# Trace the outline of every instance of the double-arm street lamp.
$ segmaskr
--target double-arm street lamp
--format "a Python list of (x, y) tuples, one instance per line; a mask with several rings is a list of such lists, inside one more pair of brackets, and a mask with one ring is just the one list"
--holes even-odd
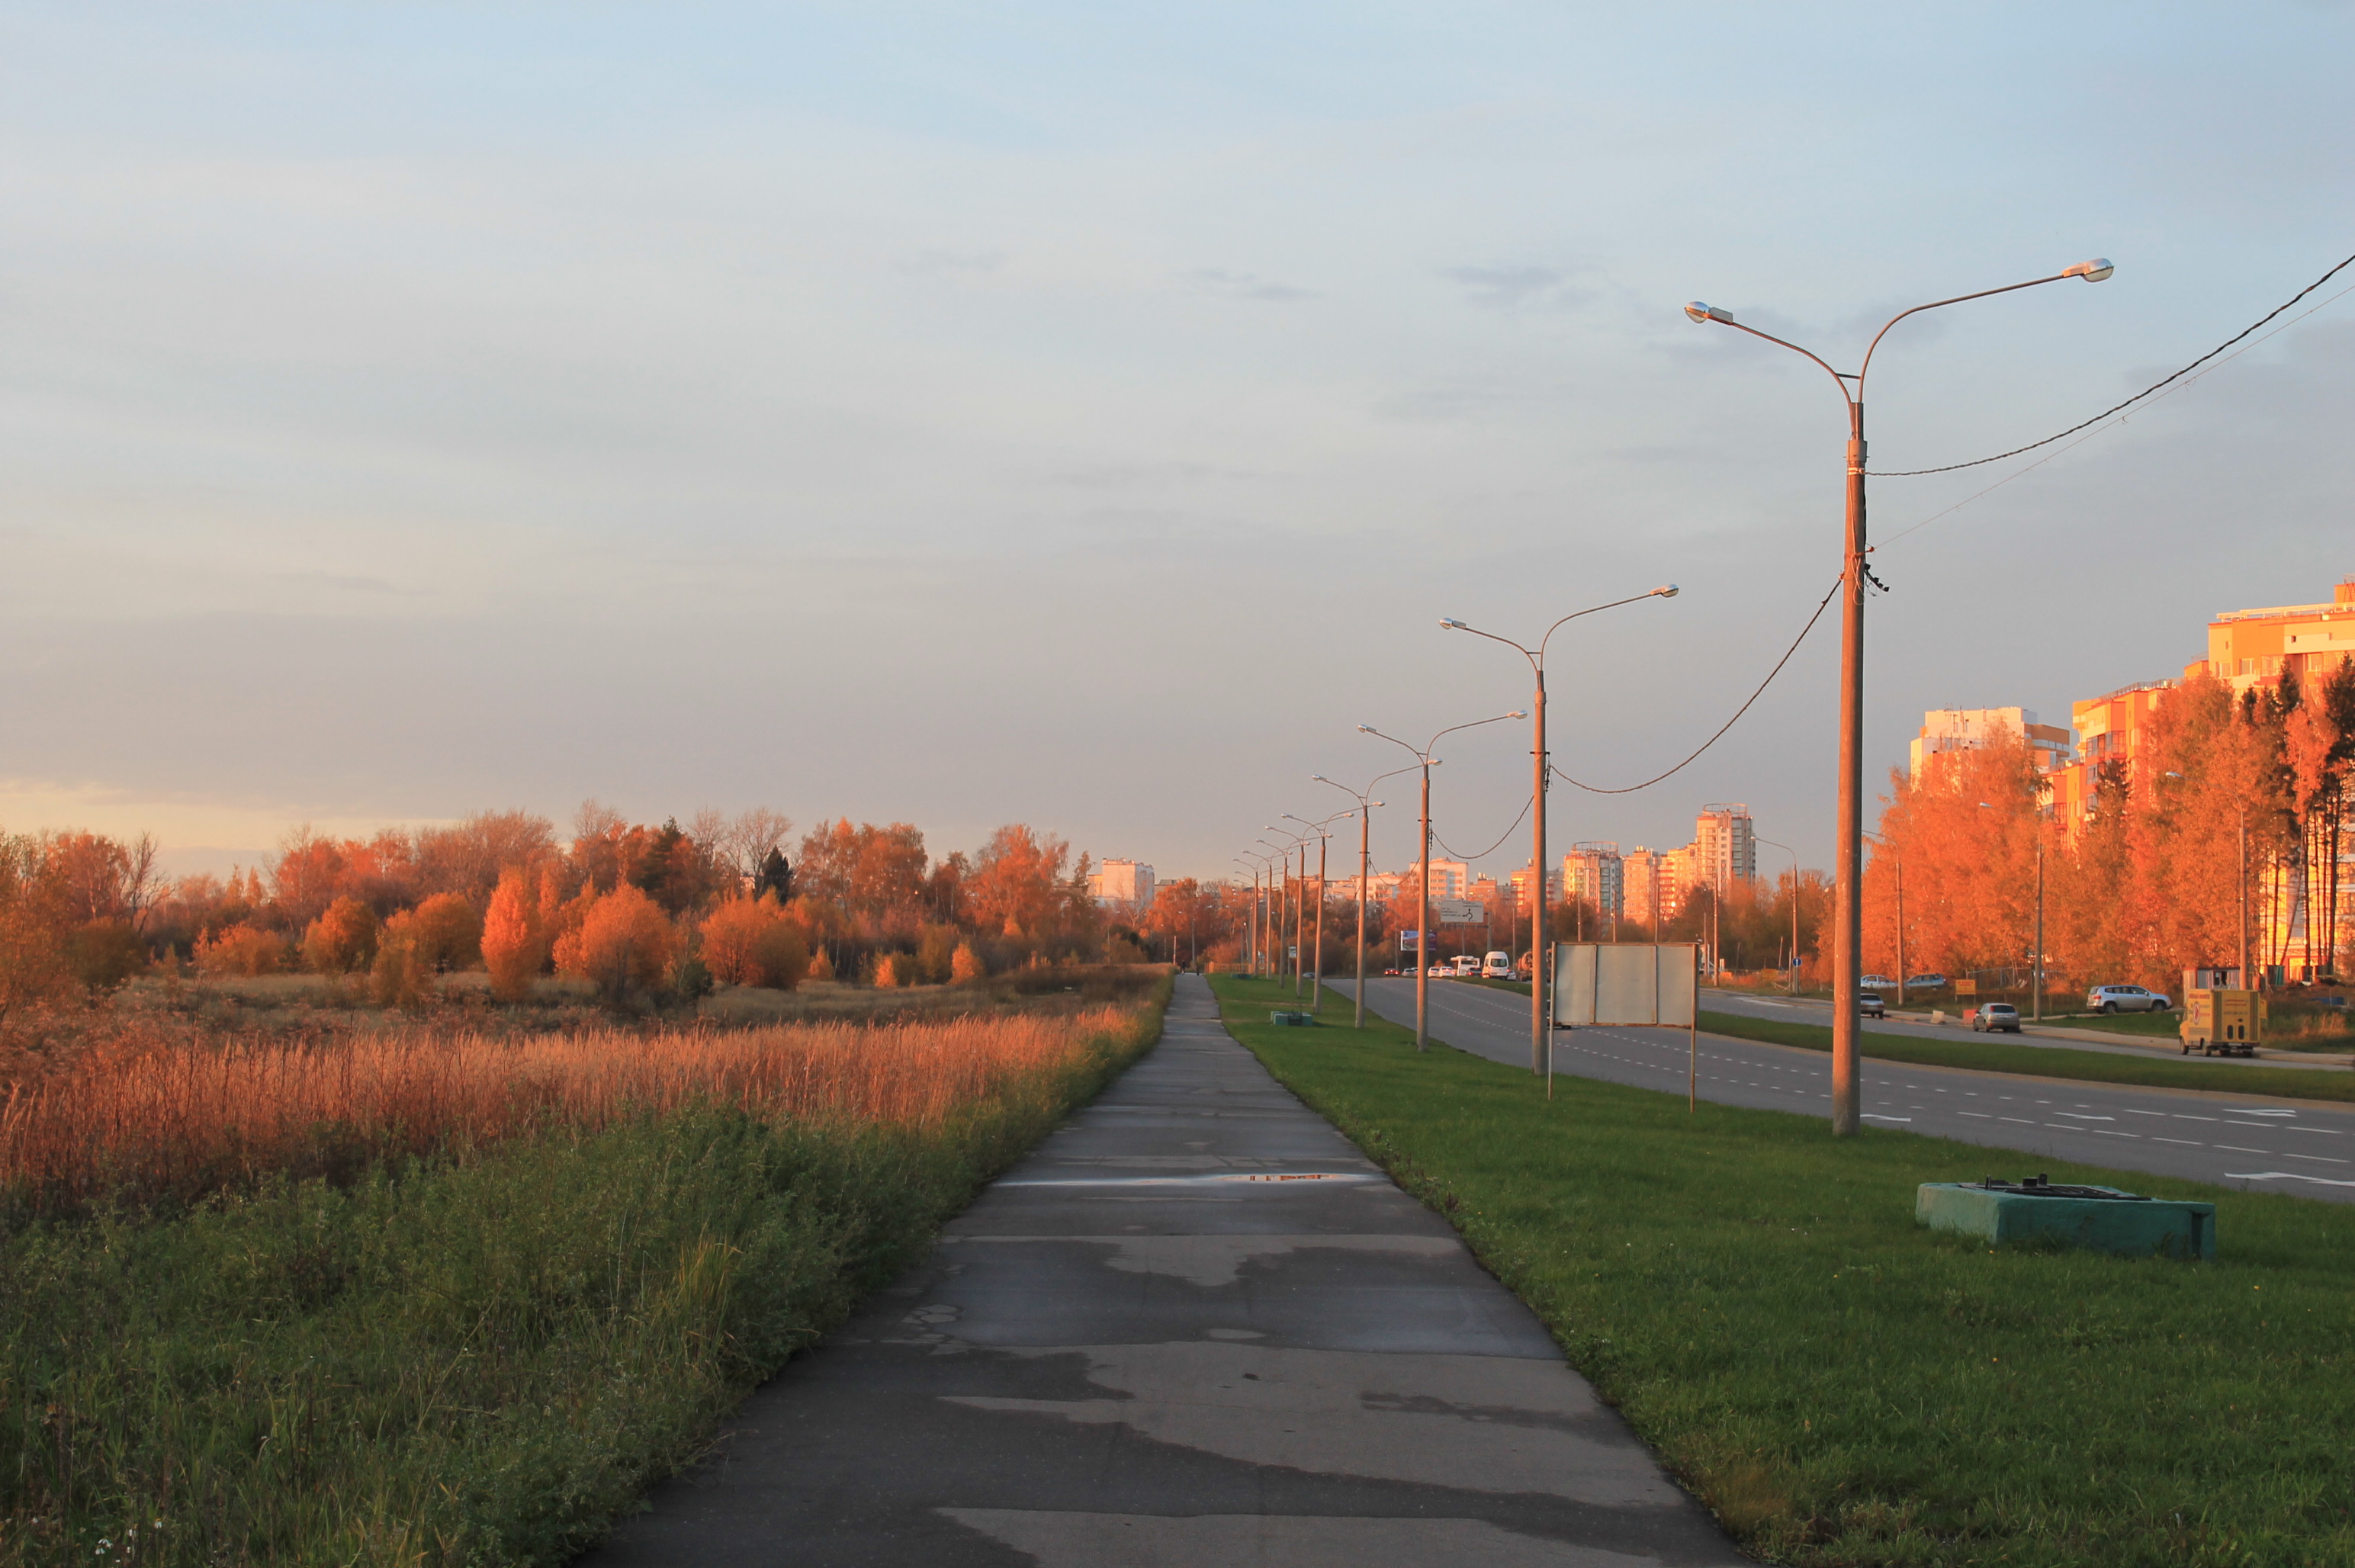
[(1320, 782), (1342, 790), (1359, 802), (1357, 813), (1361, 826), (1360, 859), (1358, 878), (1358, 922), (1354, 1027), (1363, 1029), (1365, 1019), (1366, 944), (1369, 869), (1369, 810), (1386, 804), (1369, 798), (1374, 785), (1399, 773), (1414, 771), (1411, 766), (1375, 777), (1363, 791), (1352, 790), (1321, 774), (1313, 775), (1314, 782)]
[(1430, 819), (1430, 768), (1443, 762), (1430, 754), (1437, 741), (1447, 734), (1491, 723), (1524, 718), (1526, 713), (1518, 710), (1442, 730), (1421, 748), (1367, 725), (1358, 725), (1359, 731), (1396, 743), (1414, 756), (1421, 774), (1420, 847), (1418, 853), (1418, 919), (1415, 979), (1416, 1010), (1415, 1043), (1418, 1052), (1427, 1049), (1427, 1007), (1431, 944), (1430, 928), (1430, 854), (1432, 837)]
[(1742, 324), (1723, 310), (1695, 301), (1683, 308), (1694, 323), (1724, 325), (1805, 356), (1833, 378), (1849, 413), (1849, 432), (1846, 464), (1846, 543), (1842, 585), (1843, 618), (1835, 929), (1833, 945), (1833, 1132), (1836, 1136), (1853, 1136), (1860, 1127), (1860, 1083), (1858, 1072), (1859, 965), (1861, 949), (1863, 608), (1867, 579), (1866, 472), (1863, 389), (1873, 351), (1896, 322), (1929, 310), (2076, 277), (2099, 283), (2115, 271), (2108, 260), (2098, 259), (2073, 265), (2054, 275), (1924, 304), (1894, 315), (1874, 336), (1857, 373), (1839, 373), (1809, 350)]
[(1532, 1072), (1544, 1072), (1549, 1022), (1545, 959), (1551, 939), (1546, 918), (1547, 799), (1549, 781), (1545, 666), (1546, 646), (1554, 632), (1569, 621), (1607, 609), (1656, 598), (1672, 598), (1679, 592), (1676, 584), (1667, 584), (1648, 592), (1566, 614), (1549, 626), (1535, 649), (1473, 626), (1459, 619), (1444, 618), (1443, 628), (1465, 632), (1499, 643), (1525, 655), (1535, 678), (1531, 715), (1534, 720), (1532, 805), (1533, 831), (1531, 889), (1532, 924), (1530, 1046)]

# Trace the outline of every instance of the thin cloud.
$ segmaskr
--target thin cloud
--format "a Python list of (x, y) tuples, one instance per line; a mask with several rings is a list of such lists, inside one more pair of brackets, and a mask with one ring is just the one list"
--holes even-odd
[(1296, 303), (1318, 297), (1312, 291), (1264, 279), (1255, 274), (1233, 272), (1216, 269), (1199, 269), (1185, 274), (1187, 281), (1197, 289), (1234, 298), (1275, 303)]
[(1572, 281), (1580, 270), (1545, 265), (1469, 265), (1444, 269), (1441, 275), (1463, 287), (1468, 302), (1483, 307), (1503, 309), (1533, 308), (1572, 310), (1582, 308), (1598, 297), (1594, 290), (1574, 285)]

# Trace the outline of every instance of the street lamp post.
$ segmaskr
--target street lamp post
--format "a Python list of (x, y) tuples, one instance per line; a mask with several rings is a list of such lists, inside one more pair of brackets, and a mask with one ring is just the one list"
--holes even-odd
[[(1295, 834), (1277, 825), (1266, 825), (1269, 831), (1282, 833), (1292, 838), (1300, 855), (1300, 870), (1296, 896), (1292, 897), (1289, 916), (1291, 923), (1290, 939), (1296, 1001), (1301, 998), (1304, 980), (1304, 961), (1305, 957), (1306, 890), (1305, 858), (1307, 836)], [(1287, 875), (1290, 868), (1290, 849), (1286, 848)]]
[(1546, 720), (1545, 650), (1552, 634), (1570, 620), (1604, 610), (1654, 598), (1674, 597), (1679, 590), (1672, 583), (1645, 592), (1564, 615), (1549, 627), (1534, 649), (1450, 617), (1441, 620), (1444, 628), (1466, 632), (1499, 643), (1523, 654), (1533, 672), (1534, 688), (1531, 714), (1534, 720), (1532, 805), (1533, 824), (1531, 891), (1532, 947), (1530, 1041), (1532, 1072), (1544, 1072), (1549, 1023), (1543, 949), (1550, 944), (1546, 916), (1547, 800), (1549, 778)]
[(1683, 307), (1694, 323), (1725, 325), (1801, 354), (1833, 377), (1849, 414), (1849, 432), (1846, 463), (1846, 539), (1842, 583), (1843, 618), (1835, 931), (1833, 947), (1833, 1134), (1852, 1136), (1860, 1127), (1860, 1083), (1859, 1072), (1863, 778), (1862, 739), (1864, 593), (1867, 581), (1866, 458), (1863, 393), (1872, 354), (1888, 331), (1902, 319), (1929, 310), (2076, 277), (2097, 283), (2109, 277), (2115, 269), (2105, 258), (2077, 263), (2054, 275), (1924, 304), (1894, 315), (1874, 336), (1857, 373), (1842, 374), (1806, 348), (1738, 323), (1728, 312), (1697, 301)]
[(1268, 848), (1271, 862), (1280, 858), (1283, 864), (1282, 880), (1278, 880), (1272, 863), (1269, 907), (1269, 977), (1280, 981), (1283, 957), (1284, 930), (1289, 919), (1290, 846), (1282, 846), (1263, 838), (1253, 841)]
[(1354, 1027), (1362, 1029), (1365, 1022), (1365, 963), (1369, 869), (1369, 810), (1386, 804), (1369, 799), (1373, 786), (1385, 779), (1413, 769), (1408, 767), (1378, 776), (1362, 791), (1352, 790), (1321, 774), (1313, 775), (1313, 779), (1344, 791), (1359, 802), (1357, 814), (1361, 825), (1360, 860), (1358, 877), (1358, 922)]
[(1778, 842), (1757, 837), (1753, 835), (1753, 841), (1784, 849), (1792, 857), (1791, 902), (1792, 906), (1791, 962), (1792, 970), (1791, 991), (1795, 997), (1799, 991), (1799, 892), (1800, 881), (1798, 861), (1796, 850)]
[(1359, 731), (1399, 744), (1415, 757), (1421, 774), (1420, 848), (1418, 853), (1418, 910), (1416, 981), (1416, 1049), (1420, 1052), (1427, 1049), (1428, 984), (1431, 949), (1430, 921), (1430, 769), (1443, 761), (1431, 756), (1431, 749), (1444, 735), (1487, 724), (1527, 717), (1523, 711), (1516, 711), (1438, 731), (1421, 749), (1368, 725), (1359, 725)]
[(1284, 814), (1286, 819), (1300, 822), (1316, 832), (1319, 852), (1318, 872), (1316, 882), (1316, 893), (1313, 965), (1315, 972), (1308, 986), (1312, 1015), (1321, 1013), (1322, 967), (1322, 923), (1326, 906), (1327, 852), (1330, 823), (1350, 813), (1341, 812), (1316, 823), (1289, 813)]

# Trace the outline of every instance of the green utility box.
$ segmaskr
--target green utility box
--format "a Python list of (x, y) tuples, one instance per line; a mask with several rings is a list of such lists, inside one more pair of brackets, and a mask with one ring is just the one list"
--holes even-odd
[(2111, 1188), (2054, 1185), (2040, 1175), (2014, 1184), (1987, 1179), (1980, 1183), (1923, 1183), (1918, 1188), (1916, 1219), (1931, 1228), (1975, 1237), (1995, 1245), (2033, 1238), (2052, 1238), (2074, 1246), (2139, 1257), (2160, 1255), (2188, 1260), (2212, 1260), (2216, 1252), (2213, 1204), (2154, 1200)]
[(1310, 1012), (1278, 1010), (1271, 1013), (1271, 1024), (1282, 1026), (1315, 1026), (1316, 1022), (1316, 1017)]

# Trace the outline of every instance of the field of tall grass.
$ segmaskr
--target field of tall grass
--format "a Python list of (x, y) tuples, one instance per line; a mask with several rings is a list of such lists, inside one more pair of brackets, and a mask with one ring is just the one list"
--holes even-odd
[(1159, 1001), (881, 1025), (799, 1024), (737, 1030), (593, 1029), (513, 1040), (427, 1030), (332, 1041), (129, 1038), (15, 1089), (0, 1121), (0, 1563), (409, 1564), (559, 1563), (590, 1541), (654, 1478), (692, 1457), (715, 1417), (907, 1261), (973, 1192), (1158, 1036)]

